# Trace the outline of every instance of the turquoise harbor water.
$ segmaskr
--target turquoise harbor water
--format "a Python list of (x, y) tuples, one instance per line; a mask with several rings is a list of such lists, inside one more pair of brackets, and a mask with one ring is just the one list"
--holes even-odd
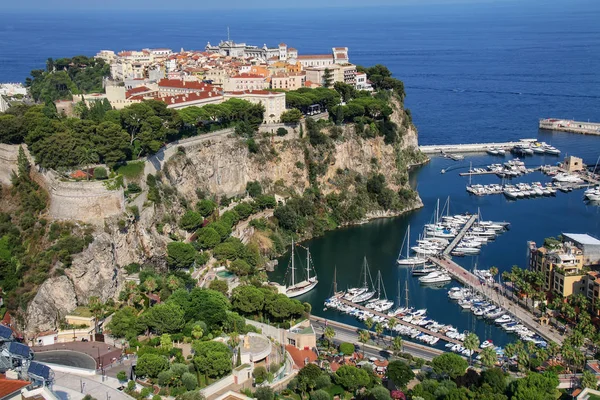
[[(549, 1), (533, 1), (443, 6), (366, 7), (361, 9), (185, 11), (102, 11), (66, 13), (44, 12), (0, 13), (0, 81), (23, 81), (31, 69), (44, 67), (45, 60), (78, 54), (93, 55), (101, 49), (123, 50), (156, 47), (203, 49), (207, 41), (214, 44), (225, 38), (228, 25), (235, 41), (258, 45), (284, 42), (305, 54), (329, 52), (333, 46), (349, 46), (351, 62), (365, 65), (384, 64), (405, 83), (408, 104), (419, 131), (421, 144), (436, 144), (505, 141), (534, 136), (587, 161), (595, 161), (600, 153), (600, 137), (588, 137), (565, 133), (537, 132), (537, 120), (541, 117), (558, 117), (600, 121), (600, 4), (597, 0)], [(461, 169), (466, 170), (470, 160), (475, 167), (499, 161), (481, 154), (459, 163), (439, 158), (413, 172), (411, 180), (423, 199), (424, 208), (397, 218), (336, 230), (304, 244), (310, 246), (320, 281), (318, 287), (302, 299), (312, 302), (314, 313), (354, 324), (354, 319), (331, 312), (321, 312), (323, 301), (330, 294), (335, 265), (340, 289), (357, 283), (363, 256), (368, 258), (373, 274), (381, 269), (389, 297), (395, 297), (398, 280), (404, 289), (407, 271), (394, 263), (408, 224), (416, 234), (431, 217), (438, 197), (443, 202), (450, 195), (452, 212), (476, 212), (479, 207), (485, 219), (511, 221), (511, 229), (486, 247), (478, 257), (458, 259), (465, 268), (498, 266), (501, 271), (526, 262), (526, 240), (539, 241), (564, 231), (585, 232), (600, 236), (600, 208), (584, 205), (580, 191), (554, 197), (509, 202), (502, 196), (472, 197), (464, 190), (468, 179), (457, 176)], [(426, 308), (433, 319), (477, 332), (481, 338), (491, 339), (502, 345), (512, 338), (447, 301), (446, 291), (420, 287), (415, 278), (408, 278), (411, 305)], [(555, 163), (558, 157), (527, 157), (528, 165)], [(279, 268), (271, 277), (281, 282), (288, 259), (282, 256)], [(523, 177), (522, 181), (548, 180), (537, 173)], [(500, 181), (494, 176), (474, 178), (479, 183)], [(440, 175), (441, 168), (450, 168), (447, 174)]]

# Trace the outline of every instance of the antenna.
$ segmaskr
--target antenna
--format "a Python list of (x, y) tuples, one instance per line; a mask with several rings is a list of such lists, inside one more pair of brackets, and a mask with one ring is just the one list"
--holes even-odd
[(230, 29), (228, 25), (227, 30), (227, 39), (229, 43), (230, 41)]

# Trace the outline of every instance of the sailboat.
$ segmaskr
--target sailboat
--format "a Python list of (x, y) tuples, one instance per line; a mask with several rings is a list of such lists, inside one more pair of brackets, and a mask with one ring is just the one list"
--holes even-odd
[[(428, 261), (424, 257), (416, 256), (412, 256), (414, 257), (409, 256), (410, 246), (410, 225), (409, 225), (406, 232), (400, 252), (397, 259), (397, 263), (400, 265), (412, 266), (426, 263)], [(403, 259), (402, 251), (406, 246), (406, 254)]]
[(311, 269), (311, 263), (310, 252), (308, 248), (305, 248), (307, 252), (306, 279), (296, 283), (296, 270), (294, 262), (294, 243), (292, 238), (291, 263), (290, 261), (291, 282), (290, 286), (286, 286), (285, 292), (286, 296), (291, 298), (300, 296), (307, 293), (316, 287), (318, 283), (317, 277), (315, 272), (313, 276), (310, 275)]
[[(363, 266), (363, 273), (362, 271), (363, 278), (363, 286), (359, 288), (349, 289), (347, 292), (347, 294), (354, 292), (359, 293), (355, 295), (349, 300), (355, 303), (361, 303), (371, 299), (375, 294), (375, 290), (370, 289), (373, 287), (372, 280), (367, 262), (366, 257), (364, 257)], [(367, 281), (367, 275), (371, 283), (370, 287)]]
[(365, 306), (367, 308), (372, 309), (378, 312), (383, 312), (389, 310), (393, 306), (394, 302), (387, 299), (387, 296), (380, 271), (378, 271), (377, 280), (377, 298), (368, 302)]

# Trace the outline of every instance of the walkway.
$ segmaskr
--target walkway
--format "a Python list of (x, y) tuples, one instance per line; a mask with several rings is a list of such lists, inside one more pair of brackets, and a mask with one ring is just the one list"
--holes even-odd
[(516, 142), (485, 143), (460, 144), (446, 145), (429, 145), (419, 146), (420, 151), (426, 154), (439, 154), (444, 152), (449, 153), (460, 153), (481, 152), (485, 152), (489, 149), (496, 148), (501, 148), (507, 150), (509, 150), (518, 145), (522, 145), (524, 143), (520, 141)]
[(478, 215), (472, 215), (469, 219), (461, 229), (457, 235), (450, 243), (442, 253), (446, 256), (451, 253), (458, 244), (462, 239), (478, 218)]
[(429, 260), (433, 263), (449, 272), (455, 279), (479, 292), (483, 294), (493, 303), (507, 310), (507, 312), (513, 315), (525, 325), (536, 332), (544, 338), (554, 341), (560, 345), (563, 341), (563, 337), (548, 326), (544, 326), (540, 324), (535, 316), (519, 307), (514, 301), (501, 293), (500, 286), (494, 282), (494, 286), (483, 285), (478, 277), (447, 257), (440, 258), (430, 257)]

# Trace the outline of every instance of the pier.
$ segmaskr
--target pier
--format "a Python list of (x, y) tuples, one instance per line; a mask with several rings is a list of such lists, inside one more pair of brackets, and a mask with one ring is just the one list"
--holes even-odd
[(489, 149), (500, 148), (506, 150), (510, 150), (516, 146), (525, 144), (528, 140), (520, 140), (522, 141), (510, 142), (488, 143), (458, 144), (450, 145), (429, 145), (419, 146), (420, 151), (426, 154), (458, 153), (470, 153), (485, 152)]
[(551, 118), (545, 119), (540, 119), (539, 124), (539, 129), (546, 130), (562, 131), (567, 132), (584, 134), (595, 135), (600, 135), (600, 123), (576, 121), (572, 120), (561, 119)]
[[(416, 329), (425, 334), (436, 337), (440, 340), (457, 344), (463, 345), (463, 342), (459, 340), (451, 338), (442, 333), (432, 331), (421, 326), (409, 323), (404, 321), (399, 317), (394, 317), (399, 325), (404, 325), (404, 326)], [(344, 299), (342, 296), (337, 296), (338, 301), (350, 306), (361, 310), (384, 318), (388, 320), (392, 318), (386, 314), (367, 308), (363, 306)], [(481, 351), (478, 348), (477, 351)]]
[(446, 256), (451, 253), (458, 244), (463, 239), (465, 235), (468, 231), (473, 225), (477, 219), (479, 215), (472, 215), (469, 219), (461, 229), (458, 234), (449, 244), (443, 252), (443, 255)]
[(460, 282), (464, 285), (470, 287), (474, 290), (483, 294), (493, 303), (503, 308), (519, 320), (523, 324), (547, 340), (551, 340), (561, 345), (563, 341), (562, 337), (548, 326), (544, 326), (539, 323), (534, 315), (522, 309), (511, 299), (505, 296), (500, 289), (500, 285), (494, 283), (494, 286), (489, 286), (483, 285), (478, 277), (455, 262), (448, 256), (438, 258), (430, 257), (429, 261), (448, 272), (452, 277)]

